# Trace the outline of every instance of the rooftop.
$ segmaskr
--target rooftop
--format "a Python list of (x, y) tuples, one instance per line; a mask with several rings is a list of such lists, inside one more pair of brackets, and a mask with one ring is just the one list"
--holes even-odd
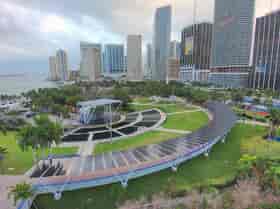
[(78, 102), (77, 105), (78, 106), (84, 107), (89, 106), (95, 107), (100, 106), (102, 106), (114, 104), (120, 104), (123, 102), (119, 100), (109, 99), (103, 98), (105, 99), (90, 100), (88, 101)]

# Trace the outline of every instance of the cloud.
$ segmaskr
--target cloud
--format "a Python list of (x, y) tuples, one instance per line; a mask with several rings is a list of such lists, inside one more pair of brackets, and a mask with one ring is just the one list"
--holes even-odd
[[(156, 8), (168, 4), (172, 4), (172, 36), (175, 40), (180, 38), (180, 31), (186, 26), (192, 24), (193, 20), (193, 1), (181, 0), (86, 0), (79, 1), (74, 0), (0, 0), (0, 66), (5, 63), (5, 70), (10, 67), (14, 69), (13, 65), (18, 67), (17, 63), (25, 62), (27, 68), (33, 69), (33, 63), (37, 63), (34, 68), (36, 71), (41, 62), (41, 70), (48, 70), (48, 65), (47, 61), (49, 55), (54, 54), (57, 48), (62, 48), (67, 49), (72, 68), (76, 68), (79, 62), (79, 42), (83, 41), (107, 43), (113, 42), (120, 43), (124, 43), (128, 34), (142, 34), (145, 42), (151, 41), (152, 35), (154, 13)], [(213, 21), (214, 0), (197, 0), (198, 7), (197, 11), (198, 21)], [(269, 10), (270, 6), (269, 2), (262, 0), (257, 0), (257, 7), (256, 14), (261, 15)], [(280, 4), (278, 0), (274, 0), (273, 6), (279, 8)]]

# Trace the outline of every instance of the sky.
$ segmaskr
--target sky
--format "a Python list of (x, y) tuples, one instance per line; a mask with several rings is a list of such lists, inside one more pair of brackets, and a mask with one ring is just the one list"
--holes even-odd
[[(143, 43), (145, 44), (151, 41), (153, 20), (156, 8), (168, 4), (172, 4), (172, 39), (179, 40), (181, 30), (192, 23), (193, 19), (193, 0), (79, 0), (0, 0), (0, 74), (5, 74), (23, 72), (48, 72), (48, 57), (55, 54), (56, 50), (60, 48), (67, 50), (70, 65), (70, 69), (76, 70), (80, 61), (80, 51), (79, 47), (80, 41), (96, 42), (105, 44), (108, 43), (125, 43), (127, 34), (141, 34), (143, 37)], [(198, 21), (207, 21), (212, 22), (214, 10), (214, 0), (197, 0), (197, 11)], [(271, 4), (273, 9), (280, 8), (280, 0), (256, 0), (256, 15), (260, 16), (271, 10)]]

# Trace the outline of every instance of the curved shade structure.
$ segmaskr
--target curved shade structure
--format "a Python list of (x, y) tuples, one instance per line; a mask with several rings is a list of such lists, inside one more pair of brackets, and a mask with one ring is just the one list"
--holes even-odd
[(40, 193), (56, 193), (68, 190), (72, 190), (91, 187), (108, 184), (116, 182), (120, 182), (125, 187), (129, 180), (171, 168), (175, 171), (179, 165), (202, 154), (208, 153), (215, 144), (224, 139), (237, 120), (236, 116), (228, 106), (222, 103), (215, 102), (211, 102), (206, 105), (208, 110), (211, 115), (211, 119), (208, 124), (197, 131), (179, 138), (171, 139), (162, 143), (149, 145), (134, 149), (123, 151), (106, 153), (92, 157), (87, 157), (83, 159), (82, 157), (75, 158), (76, 162), (69, 173), (65, 176), (53, 177), (37, 180), (34, 184), (34, 188)]

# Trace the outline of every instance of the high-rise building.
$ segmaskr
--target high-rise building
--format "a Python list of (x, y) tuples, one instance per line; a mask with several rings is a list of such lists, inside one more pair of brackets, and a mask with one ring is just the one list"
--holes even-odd
[(168, 57), (168, 72), (167, 79), (168, 83), (170, 81), (178, 81), (179, 79), (180, 64), (180, 60), (177, 58), (170, 57), (169, 59)]
[(180, 42), (176, 41), (172, 41), (170, 44), (170, 56), (171, 58), (175, 58), (180, 59), (181, 51), (181, 47)]
[(171, 6), (166, 6), (164, 7), (158, 8), (156, 11), (154, 22), (153, 43), (153, 57), (152, 78), (154, 80), (162, 80), (162, 81), (166, 80), (167, 76), (168, 64), (168, 60), (170, 53), (171, 30)]
[[(245, 87), (247, 86), (238, 86), (246, 84), (246, 78), (248, 84), (248, 73), (250, 69), (253, 31), (254, 20), (255, 0), (215, 0), (215, 16), (213, 30), (213, 36), (211, 60), (211, 71), (213, 74), (211, 75), (212, 81), (217, 81), (220, 77), (224, 79), (218, 83), (221, 84), (225, 84), (225, 87), (230, 86), (233, 88)], [(231, 86), (233, 85), (228, 83), (231, 82), (233, 72), (236, 79), (235, 86)], [(240, 82), (238, 82), (238, 73), (240, 76)], [(243, 75), (247, 72), (247, 78)], [(215, 74), (219, 76), (215, 78)], [(221, 73), (225, 74), (221, 76)]]
[(101, 64), (102, 60), (101, 55), (102, 46), (99, 44), (94, 44), (83, 42), (80, 43), (81, 58), (80, 77), (81, 80), (90, 81), (95, 81), (99, 79), (101, 75), (101, 69), (102, 65)]
[(107, 44), (106, 46), (105, 44), (104, 59), (104, 67), (105, 73), (112, 74), (124, 73), (126, 68), (125, 65), (124, 46), (120, 44)]
[(280, 90), (280, 10), (279, 10), (258, 18), (256, 22), (255, 36), (255, 40), (253, 54), (253, 70), (250, 76), (250, 87), (258, 89), (265, 89)]
[(68, 60), (66, 51), (65, 51), (61, 49), (59, 49), (56, 53), (56, 64), (57, 70), (59, 77), (59, 79), (63, 81), (67, 81), (68, 79)]
[(56, 57), (54, 56), (50, 56), (49, 59), (49, 71), (50, 75), (49, 78), (51, 81), (55, 81), (59, 80), (59, 77), (56, 65)]
[(146, 79), (151, 79), (152, 77), (152, 64), (153, 60), (152, 51), (152, 46), (150, 43), (146, 45), (146, 63), (145, 68), (144, 75)]
[(197, 70), (209, 69), (210, 67), (211, 50), (212, 38), (212, 27), (213, 27), (211, 23), (199, 23), (201, 24), (197, 24), (184, 28), (181, 34), (181, 42), (182, 46), (181, 51), (181, 56), (180, 65), (183, 66), (193, 66), (194, 64), (194, 69)]
[(191, 25), (191, 26), (184, 28), (181, 34), (181, 52), (180, 67), (180, 71), (181, 77), (183, 81), (207, 81), (204, 79), (208, 78), (207, 74), (209, 73), (210, 65), (211, 52), (212, 38), (212, 31), (213, 25), (210, 23), (201, 23), (199, 24)]
[(127, 38), (127, 79), (131, 81), (139, 81), (143, 80), (143, 76), (142, 57), (142, 39), (141, 35), (129, 35)]

